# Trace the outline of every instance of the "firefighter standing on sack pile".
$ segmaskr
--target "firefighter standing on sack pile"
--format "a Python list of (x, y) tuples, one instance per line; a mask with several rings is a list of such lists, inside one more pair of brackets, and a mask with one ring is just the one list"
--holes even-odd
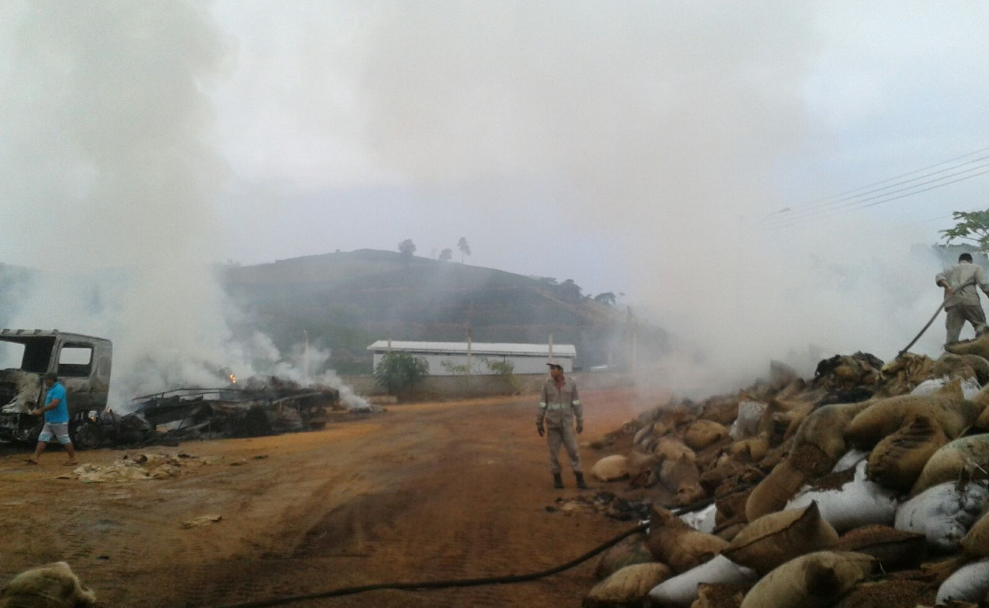
[(562, 366), (555, 363), (548, 363), (551, 376), (546, 382), (542, 390), (536, 422), (537, 431), (540, 436), (546, 435), (549, 448), (551, 468), (554, 480), (554, 487), (559, 489), (563, 488), (560, 465), (558, 455), (561, 443), (566, 449), (579, 489), (587, 489), (583, 476), (574, 425), (576, 418), (576, 434), (583, 433), (583, 410), (576, 385), (572, 379), (565, 377)]
[(982, 308), (976, 286), (989, 296), (989, 282), (982, 267), (973, 263), (973, 257), (968, 253), (964, 253), (959, 256), (958, 264), (936, 275), (936, 284), (944, 289), (946, 318), (947, 343), (958, 342), (962, 327), (966, 321), (972, 324), (978, 337), (989, 331), (985, 313)]

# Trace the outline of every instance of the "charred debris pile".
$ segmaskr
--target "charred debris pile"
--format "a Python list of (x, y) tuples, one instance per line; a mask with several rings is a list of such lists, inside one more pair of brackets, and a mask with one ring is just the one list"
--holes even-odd
[(87, 448), (107, 444), (127, 446), (177, 442), (181, 440), (263, 436), (291, 432), (298, 432), (324, 428), (331, 419), (342, 419), (350, 415), (370, 413), (381, 409), (373, 406), (365, 408), (349, 408), (342, 403), (338, 389), (321, 385), (303, 386), (296, 382), (275, 376), (254, 376), (245, 382), (222, 388), (181, 388), (135, 398), (127, 408), (129, 413), (122, 415), (109, 411), (98, 414), (79, 433), (81, 441)]
[(586, 596), (584, 607), (643, 606), (696, 608), (839, 607), (989, 606), (989, 336), (951, 345), (939, 360), (907, 353), (888, 363), (866, 353), (838, 356), (820, 362), (813, 379), (801, 379), (790, 367), (773, 362), (768, 379), (740, 392), (695, 402), (684, 398), (648, 411), (591, 445), (606, 454), (597, 461), (591, 473), (609, 486), (603, 500), (577, 498), (572, 506), (557, 504), (550, 511), (596, 510), (623, 520), (626, 512), (615, 512), (613, 494), (648, 511), (649, 531), (631, 537), (602, 555), (595, 574), (600, 581)]

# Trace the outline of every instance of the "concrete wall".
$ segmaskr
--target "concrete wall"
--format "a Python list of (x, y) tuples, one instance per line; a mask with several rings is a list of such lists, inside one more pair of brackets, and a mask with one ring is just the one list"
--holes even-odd
[[(547, 358), (543, 356), (512, 356), (473, 354), (472, 359), (473, 375), (477, 376), (494, 375), (485, 362), (485, 360), (493, 362), (500, 361), (513, 363), (516, 375), (542, 374), (546, 369)], [(445, 354), (425, 353), (409, 351), (412, 355), (425, 359), (429, 365), (429, 372), (431, 376), (448, 376), (453, 375), (442, 365), (445, 361), (457, 366), (466, 366), (467, 360), (466, 354)], [(554, 357), (564, 368), (565, 372), (572, 371), (574, 358)], [(384, 353), (375, 353), (373, 357), (373, 365), (375, 370), (384, 357)]]
[[(444, 399), (512, 395), (512, 388), (507, 379), (500, 376), (471, 376), (469, 390), (466, 377), (460, 376), (429, 376), (415, 388), (415, 400)], [(588, 391), (625, 387), (632, 385), (631, 375), (615, 372), (579, 372), (569, 374), (576, 382), (580, 390)], [(348, 385), (357, 393), (365, 396), (382, 395), (386, 392), (376, 385), (374, 377), (369, 375), (342, 377), (343, 382)], [(524, 394), (538, 393), (549, 374), (516, 374)]]

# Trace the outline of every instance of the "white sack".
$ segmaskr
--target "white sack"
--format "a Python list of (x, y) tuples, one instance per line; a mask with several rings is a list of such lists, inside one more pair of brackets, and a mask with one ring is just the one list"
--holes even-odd
[(758, 431), (758, 426), (766, 407), (764, 404), (752, 401), (744, 401), (739, 404), (738, 415), (729, 432), (731, 439), (737, 441), (755, 436)]
[(836, 490), (814, 490), (806, 487), (787, 503), (785, 510), (806, 508), (813, 502), (817, 503), (822, 518), (834, 527), (839, 533), (867, 525), (891, 525), (894, 521), (897, 509), (897, 501), (893, 492), (868, 479), (866, 475), (867, 461), (862, 461), (856, 466), (854, 479)]
[(924, 534), (927, 540), (928, 546), (939, 551), (950, 552), (956, 550), (961, 539), (987, 508), (987, 501), (989, 494), (985, 483), (972, 483), (960, 488), (956, 482), (950, 482), (933, 486), (900, 506), (896, 513), (895, 528), (899, 530)]
[(989, 591), (989, 560), (983, 560), (962, 567), (945, 580), (939, 588), (936, 599), (936, 605), (946, 604), (949, 600), (979, 604)]
[(653, 606), (664, 608), (688, 608), (698, 597), (698, 584), (705, 583), (738, 584), (756, 580), (758, 576), (754, 571), (736, 564), (723, 556), (719, 555), (707, 562), (660, 584), (648, 594)]
[(712, 534), (716, 526), (716, 517), (717, 509), (715, 504), (711, 504), (707, 508), (680, 516), (680, 519), (698, 531), (708, 534)]

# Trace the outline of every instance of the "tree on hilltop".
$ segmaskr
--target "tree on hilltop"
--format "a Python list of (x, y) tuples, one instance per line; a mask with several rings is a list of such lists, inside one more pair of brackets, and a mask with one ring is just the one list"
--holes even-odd
[(398, 250), (401, 254), (407, 258), (412, 258), (416, 250), (416, 247), (414, 243), (411, 239), (407, 239), (398, 244)]
[(461, 253), (461, 260), (464, 264), (464, 256), (471, 256), (471, 250), (469, 245), (465, 237), (461, 237), (458, 242), (458, 247)]

